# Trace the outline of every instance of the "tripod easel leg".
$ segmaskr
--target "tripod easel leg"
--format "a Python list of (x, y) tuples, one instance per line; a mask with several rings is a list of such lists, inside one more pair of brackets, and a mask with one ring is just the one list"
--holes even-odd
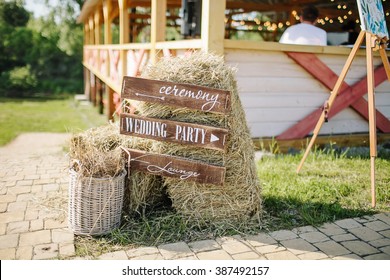
[[(328, 110), (330, 110), (333, 103), (336, 98), (339, 91), (355, 56), (361, 45), (363, 41), (365, 36), (365, 32), (361, 31), (351, 51), (339, 77), (331, 94), (329, 98), (327, 103), (328, 107)], [(319, 119), (313, 132), (313, 136), (312, 137), (301, 161), (298, 167), (296, 172), (299, 173), (312, 147), (317, 137), (322, 126), (325, 121), (325, 112), (323, 111)]]
[(372, 207), (376, 207), (375, 175), (375, 159), (377, 156), (377, 144), (376, 121), (375, 104), (374, 81), (374, 77), (373, 54), (373, 48), (375, 47), (375, 43), (376, 37), (370, 34), (366, 34), (366, 50), (367, 72), (368, 101), (369, 121), (369, 130), (370, 150), (370, 154), (371, 162), (370, 160), (371, 168), (371, 189)]

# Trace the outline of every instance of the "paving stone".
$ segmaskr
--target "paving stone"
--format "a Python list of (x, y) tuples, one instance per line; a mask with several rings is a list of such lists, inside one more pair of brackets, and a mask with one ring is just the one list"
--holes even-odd
[(265, 257), (269, 260), (299, 260), (299, 258), (295, 255), (289, 251), (284, 251), (278, 252), (266, 254)]
[(390, 260), (390, 255), (382, 253), (377, 254), (371, 255), (364, 257), (365, 260)]
[(98, 259), (103, 260), (126, 260), (128, 259), (127, 255), (125, 251), (121, 250), (121, 251), (112, 252), (103, 254), (102, 255), (98, 257)]
[(16, 186), (31, 186), (33, 184), (33, 180), (19, 180), (18, 182), (17, 180)]
[(213, 251), (201, 252), (196, 254), (197, 258), (200, 260), (232, 260), (232, 258), (226, 251), (222, 250), (215, 250)]
[(269, 253), (274, 252), (278, 252), (286, 250), (287, 249), (283, 246), (277, 245), (266, 245), (268, 246), (255, 247), (255, 250), (261, 254), (263, 255)]
[(327, 259), (328, 257), (327, 255), (320, 251), (315, 251), (317, 252), (309, 252), (302, 254), (297, 255), (298, 258), (302, 260), (316, 260)]
[(386, 213), (378, 213), (380, 214), (375, 214), (374, 217), (384, 222), (389, 225), (390, 225), (390, 216), (385, 214)]
[(390, 246), (390, 239), (388, 238), (383, 238), (379, 239), (372, 241), (369, 242), (370, 245), (377, 248), (388, 246)]
[(0, 223), (0, 235), (5, 235), (6, 233), (7, 224), (3, 223)]
[(270, 233), (270, 236), (276, 240), (279, 241), (285, 240), (294, 239), (298, 237), (295, 233), (289, 230), (280, 230), (278, 231), (277, 231)]
[(19, 260), (32, 260), (33, 254), (33, 246), (24, 246), (20, 247), (17, 247), (16, 252), (16, 259)]
[(221, 245), (214, 240), (201, 240), (203, 241), (199, 241), (188, 243), (188, 245), (192, 251), (196, 253), (201, 252), (216, 250), (221, 248)]
[(163, 256), (159, 253), (155, 254), (150, 254), (134, 257), (130, 259), (132, 260), (164, 260)]
[(316, 232), (311, 232), (300, 234), (299, 236), (307, 241), (311, 243), (321, 242), (329, 240), (329, 237), (318, 231), (314, 231)]
[(382, 231), (379, 231), (379, 233), (385, 237), (390, 238), (390, 230), (386, 230)]
[(175, 259), (187, 256), (193, 255), (193, 253), (185, 242), (176, 242), (178, 243), (174, 243), (162, 245), (158, 246), (160, 253), (164, 258), (165, 259)]
[(8, 203), (0, 203), (0, 213), (3, 213), (7, 211)]
[(58, 244), (54, 243), (49, 243), (51, 244), (43, 244), (35, 246), (34, 245), (33, 254), (33, 260), (38, 260), (51, 259), (58, 258), (59, 252)]
[(324, 241), (326, 242), (315, 243), (314, 246), (316, 246), (320, 250), (329, 256), (332, 257), (349, 254), (351, 252), (344, 247), (334, 241)]
[(260, 233), (256, 235), (250, 235), (246, 236), (245, 240), (251, 245), (255, 247), (264, 246), (268, 245), (277, 244), (277, 241), (269, 235), (265, 233)]
[(360, 256), (370, 255), (371, 254), (378, 253), (379, 251), (375, 248), (368, 244), (362, 241), (356, 240), (358, 241), (346, 241), (341, 243), (342, 245), (352, 252)]
[(336, 221), (334, 223), (342, 228), (347, 229), (362, 227), (362, 225), (353, 219), (346, 219), (342, 220)]
[(348, 255), (338, 256), (333, 258), (333, 260), (361, 260), (363, 259), (359, 256), (355, 254), (346, 254)]
[(53, 229), (51, 233), (52, 235), (52, 242), (57, 243), (73, 243), (74, 241), (74, 233), (67, 229)]
[(38, 210), (34, 210), (27, 208), (27, 210), (26, 210), (24, 219), (25, 221), (29, 221), (38, 219), (39, 210), (38, 212)]
[(354, 220), (362, 224), (373, 221), (377, 220), (376, 219), (374, 216), (370, 216), (366, 215), (367, 216), (359, 217), (354, 218)]
[(390, 229), (390, 225), (387, 224), (382, 221), (375, 221), (373, 222), (369, 222), (364, 225), (371, 229), (375, 231), (381, 231)]
[(50, 184), (46, 184), (42, 185), (42, 189), (44, 192), (48, 192), (57, 191), (59, 190), (59, 185), (54, 183)]
[(50, 230), (42, 230), (40, 231), (31, 232), (25, 233), (21, 233), (20, 236), (19, 246), (36, 245), (50, 243), (51, 243), (51, 234)]
[(17, 197), (16, 201), (20, 202), (24, 201), (28, 202), (29, 201), (33, 201), (36, 196), (32, 195), (34, 194), (29, 193), (25, 193), (23, 194), (19, 194)]
[(381, 247), (380, 250), (381, 251), (389, 255), (390, 255), (390, 246), (384, 246), (386, 247)]
[(11, 222), (22, 221), (24, 220), (24, 216), (25, 212), (23, 211), (12, 211), (14, 212), (10, 212), (0, 213), (0, 223), (7, 223)]
[(379, 234), (375, 231), (367, 227), (359, 227), (361, 228), (357, 228), (349, 229), (350, 232), (356, 236), (364, 241), (371, 241), (379, 239), (383, 238), (381, 237), (383, 236)]
[(316, 231), (318, 230), (312, 226), (304, 226), (302, 227), (295, 228), (291, 231), (294, 232), (296, 234), (300, 234)]
[(18, 233), (27, 232), (29, 228), (29, 222), (27, 221), (20, 221), (16, 222), (12, 222), (8, 223), (7, 230), (7, 234)]
[(228, 253), (230, 254), (234, 254), (246, 252), (251, 251), (251, 248), (241, 242), (234, 240), (235, 241), (226, 242), (221, 245), (224, 250)]
[(127, 250), (126, 253), (129, 259), (145, 255), (148, 255), (159, 254), (159, 249), (158, 251), (157, 247), (139, 247), (141, 248), (136, 248)]
[(0, 195), (0, 203), (6, 203), (15, 202), (17, 198), (18, 197), (14, 194), (8, 194), (4, 195)]
[(252, 251), (248, 252), (246, 252), (232, 255), (232, 258), (235, 260), (265, 260), (267, 259), (263, 256), (256, 253)]
[(44, 223), (43, 219), (38, 219), (30, 221), (30, 227), (29, 231), (33, 232), (34, 231), (39, 231), (44, 229)]
[(17, 247), (19, 239), (19, 234), (6, 234), (8, 235), (4, 235), (0, 236), (0, 249), (11, 248)]
[(29, 186), (19, 186), (9, 187), (8, 190), (10, 193), (17, 195), (21, 194), (30, 193), (31, 191), (31, 185), (27, 185)]
[(27, 207), (27, 202), (11, 202), (13, 203), (9, 203), (8, 206), (7, 210), (8, 212), (19, 211), (25, 211)]
[(346, 232), (346, 231), (334, 223), (326, 223), (319, 227), (318, 226), (318, 230), (327, 235), (333, 237), (331, 236), (345, 234)]
[(69, 225), (68, 224), (66, 220), (52, 219), (48, 219), (44, 220), (44, 228), (47, 229), (58, 229), (65, 228)]
[(294, 254), (297, 255), (302, 254), (308, 252), (313, 252), (318, 251), (318, 249), (306, 241), (300, 238), (296, 239), (294, 239), (282, 241), (281, 242), (282, 245)]
[(14, 248), (6, 248), (4, 249), (0, 249), (0, 260), (15, 260), (16, 258), (16, 249)]
[(75, 256), (75, 247), (73, 243), (61, 244), (60, 242), (59, 247), (59, 255), (63, 257)]
[(356, 240), (357, 238), (357, 237), (349, 233), (345, 234), (343, 234), (331, 236), (331, 240), (332, 239), (337, 242), (347, 241), (352, 240)]

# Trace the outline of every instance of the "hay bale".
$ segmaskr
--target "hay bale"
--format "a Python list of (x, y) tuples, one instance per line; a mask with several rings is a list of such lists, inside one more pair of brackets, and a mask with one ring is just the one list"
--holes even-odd
[[(147, 209), (152, 209), (164, 201), (167, 195), (161, 179), (161, 177), (137, 171), (132, 171), (128, 170), (128, 175), (126, 179), (125, 206), (125, 210), (128, 214), (132, 215), (136, 213), (139, 214), (144, 214)], [(156, 146), (160, 144), (153, 140), (128, 136), (125, 136), (121, 146), (128, 149), (136, 149), (151, 152), (157, 149)], [(128, 161), (125, 156), (126, 163), (128, 167)]]
[(245, 114), (238, 95), (238, 91), (235, 79), (235, 70), (225, 65), (222, 57), (199, 52), (187, 57), (179, 57), (171, 59), (163, 59), (155, 65), (148, 68), (143, 76), (146, 78), (181, 83), (185, 83), (231, 91), (231, 111), (229, 115), (224, 115), (198, 111), (185, 108), (177, 108), (148, 103), (141, 104), (138, 108), (141, 115), (146, 116), (227, 128), (230, 132), (226, 152), (190, 147), (185, 145), (170, 143), (161, 143), (155, 147), (158, 153), (185, 157), (207, 163), (226, 167), (226, 176), (224, 186), (217, 186), (184, 181), (172, 178), (164, 178), (164, 182), (173, 206), (176, 210), (189, 218), (198, 222), (207, 221), (243, 221), (260, 212), (261, 204), (260, 188), (254, 158), (254, 149), (249, 130), (246, 124)]
[(121, 136), (114, 129), (112, 125), (108, 125), (90, 129), (73, 135), (71, 136), (69, 148), (70, 168), (72, 169), (82, 176), (87, 177), (101, 178), (110, 177), (114, 177), (120, 174), (124, 167), (124, 162), (121, 156), (121, 149), (119, 148), (121, 144)]

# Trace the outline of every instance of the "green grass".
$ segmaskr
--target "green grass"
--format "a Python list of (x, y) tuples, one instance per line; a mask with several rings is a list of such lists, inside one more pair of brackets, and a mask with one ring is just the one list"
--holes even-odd
[(18, 99), (0, 98), (0, 146), (7, 144), (20, 134), (27, 132), (73, 132), (86, 129), (92, 127), (97, 126), (106, 122), (106, 117), (97, 113), (97, 108), (85, 105), (77, 105), (72, 96), (66, 96), (61, 98), (40, 98)]

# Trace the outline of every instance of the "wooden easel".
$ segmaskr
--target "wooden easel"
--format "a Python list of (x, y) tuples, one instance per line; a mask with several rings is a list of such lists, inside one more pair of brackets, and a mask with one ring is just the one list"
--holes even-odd
[(359, 35), (352, 49), (339, 77), (329, 98), (325, 103), (322, 113), (315, 127), (311, 140), (297, 169), (297, 173), (299, 173), (316, 139), (323, 124), (327, 119), (328, 113), (332, 106), (337, 96), (348, 71), (356, 54), (364, 40), (366, 37), (366, 51), (367, 73), (368, 98), (369, 124), (370, 157), (371, 161), (371, 187), (372, 207), (376, 207), (375, 175), (375, 159), (377, 156), (377, 144), (376, 123), (374, 83), (373, 51), (379, 51), (389, 82), (390, 80), (390, 66), (388, 58), (386, 54), (386, 46), (388, 42), (388, 38), (381, 38), (366, 31), (362, 30)]

